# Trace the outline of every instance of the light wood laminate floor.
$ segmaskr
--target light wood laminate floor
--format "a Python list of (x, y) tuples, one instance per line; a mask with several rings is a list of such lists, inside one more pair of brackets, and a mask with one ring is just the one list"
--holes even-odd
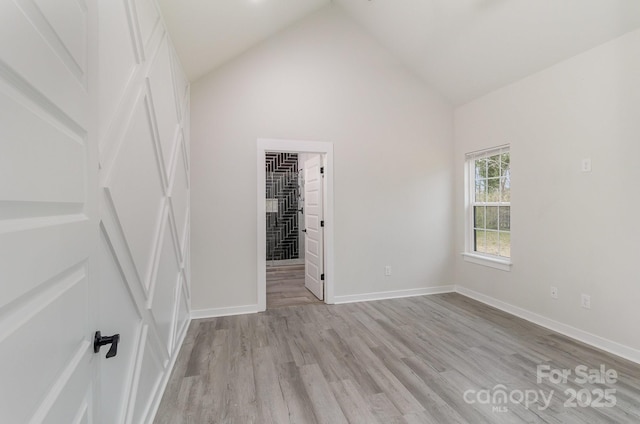
[(266, 277), (267, 309), (269, 309), (286, 306), (295, 306), (311, 304), (319, 304), (324, 303), (318, 299), (304, 286), (305, 270), (305, 264), (300, 265), (267, 266)]
[[(640, 423), (640, 366), (611, 355), (457, 294), (438, 295), (333, 306), (322, 304), (277, 308), (258, 314), (192, 321), (155, 420), (156, 424), (261, 423), (361, 423), (365, 424), (416, 423), (551, 423), (558, 424), (591, 423)], [(566, 407), (569, 392), (585, 390), (591, 393), (614, 388), (615, 407)], [(576, 383), (575, 368), (581, 364), (592, 370), (603, 367), (617, 371), (617, 383)], [(566, 382), (535, 381), (537, 365), (573, 370)], [(543, 393), (552, 400), (545, 410), (542, 399), (526, 408), (519, 394), (528, 390)], [(501, 389), (513, 397), (513, 401), (484, 404), (481, 389), (493, 394)]]

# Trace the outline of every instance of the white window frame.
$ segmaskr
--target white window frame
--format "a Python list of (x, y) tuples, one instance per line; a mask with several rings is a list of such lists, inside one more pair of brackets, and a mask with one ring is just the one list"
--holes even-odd
[[(465, 156), (465, 250), (462, 254), (465, 261), (476, 264), (490, 267), (505, 271), (511, 271), (512, 262), (510, 258), (474, 251), (474, 219), (473, 206), (475, 198), (475, 161), (480, 158), (492, 156), (499, 153), (510, 152), (510, 145), (506, 144), (488, 149), (467, 153)], [(496, 203), (496, 206), (501, 205), (505, 205), (505, 203)]]

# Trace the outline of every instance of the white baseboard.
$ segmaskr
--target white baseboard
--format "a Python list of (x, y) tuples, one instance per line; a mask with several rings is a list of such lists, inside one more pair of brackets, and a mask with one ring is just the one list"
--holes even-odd
[(336, 296), (334, 298), (334, 304), (340, 304), (389, 299), (420, 296), (447, 293), (455, 292), (455, 285), (447, 285), (445, 286), (429, 287), (423, 288), (392, 291), (379, 292), (359, 294), (354, 295)]
[[(415, 289), (381, 292), (367, 293), (354, 295), (338, 296), (334, 296), (334, 304), (340, 304), (398, 298), (428, 295), (455, 292), (455, 285), (448, 285), (442, 286)], [(217, 308), (194, 310), (191, 311), (191, 319), (199, 319), (238, 315), (256, 313), (260, 312), (258, 305), (247, 305), (241, 306)]]
[(178, 342), (171, 358), (170, 357), (170, 362), (165, 370), (160, 383), (154, 396), (154, 400), (150, 407), (146, 422), (148, 424), (153, 423), (168, 383), (177, 359), (179, 355), (187, 333), (191, 320), (187, 318), (187, 322), (183, 326), (181, 333), (178, 338)]
[(456, 285), (454, 290), (458, 293), (526, 320), (564, 335), (587, 344), (636, 363), (640, 363), (640, 350), (635, 349), (593, 334), (554, 320), (483, 294), (461, 286)]
[(249, 314), (260, 312), (259, 308), (257, 304), (253, 305), (237, 306), (231, 307), (215, 308), (195, 310), (191, 310), (191, 319), (195, 319), (212, 318), (218, 317), (238, 315)]

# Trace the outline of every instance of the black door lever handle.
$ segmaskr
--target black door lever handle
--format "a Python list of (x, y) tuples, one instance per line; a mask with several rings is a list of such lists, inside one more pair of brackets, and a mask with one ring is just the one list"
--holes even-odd
[(107, 336), (103, 337), (100, 331), (96, 331), (94, 338), (94, 352), (97, 353), (99, 352), (101, 347), (108, 344), (111, 344), (111, 347), (107, 353), (106, 357), (107, 359), (113, 357), (117, 355), (117, 350), (120, 339), (120, 335), (116, 334), (112, 336)]

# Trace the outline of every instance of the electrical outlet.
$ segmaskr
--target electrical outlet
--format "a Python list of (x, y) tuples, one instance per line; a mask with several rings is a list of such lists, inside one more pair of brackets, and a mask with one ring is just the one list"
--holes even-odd
[(550, 294), (552, 298), (557, 299), (558, 297), (558, 288), (553, 286), (551, 286), (550, 290)]
[(590, 158), (583, 158), (582, 161), (581, 168), (582, 172), (590, 172), (592, 171), (592, 167), (591, 160)]
[(391, 276), (392, 272), (391, 266), (387, 265), (386, 267), (385, 265), (385, 276)]
[(584, 294), (582, 294), (581, 297), (581, 305), (583, 308), (590, 309), (591, 307), (591, 300), (590, 295)]

